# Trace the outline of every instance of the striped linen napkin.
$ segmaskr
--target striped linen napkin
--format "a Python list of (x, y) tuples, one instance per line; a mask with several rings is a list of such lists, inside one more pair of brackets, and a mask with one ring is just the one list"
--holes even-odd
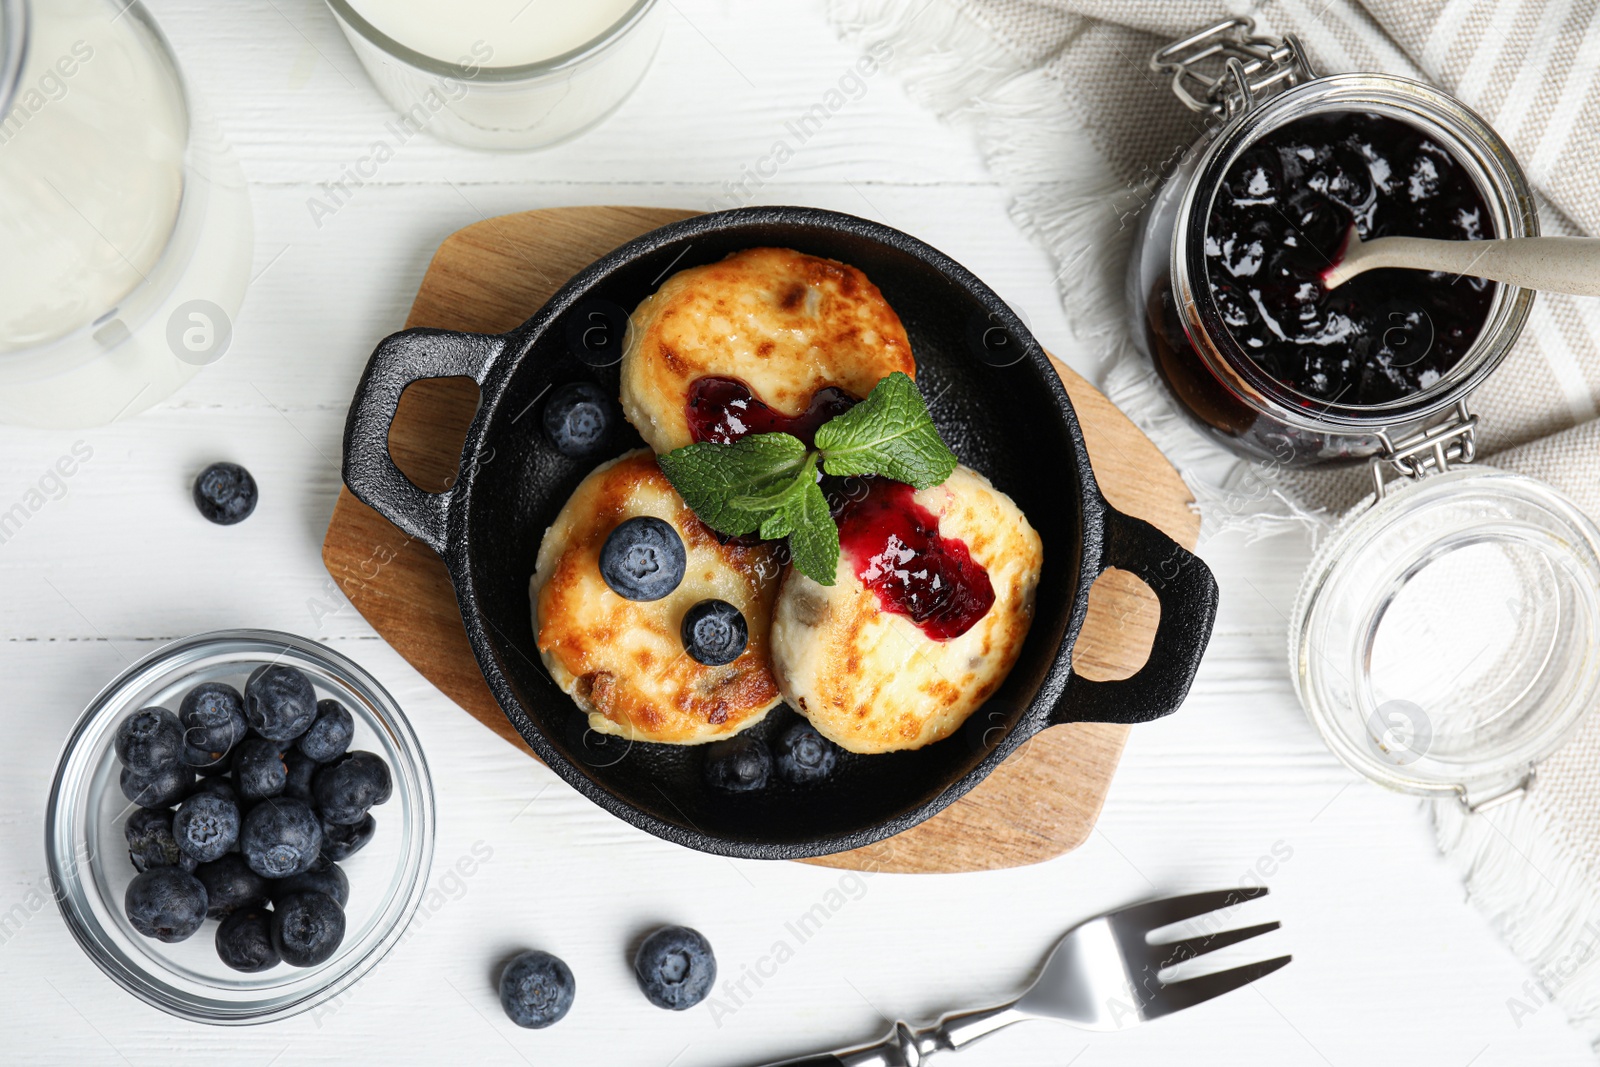
[[(1056, 259), (1058, 287), (1080, 351), (1101, 361), (1103, 387), (1173, 457), (1195, 491), (1209, 535), (1233, 527), (1262, 533), (1284, 525), (1325, 526), (1369, 491), (1366, 469), (1276, 475), (1231, 459), (1188, 428), (1151, 384), (1150, 368), (1134, 353), (1123, 283), (1132, 239), (1155, 187), (1201, 131), (1200, 118), (1182, 106), (1147, 62), (1155, 49), (1227, 17), (1251, 16), (1259, 34), (1297, 34), (1319, 72), (1378, 71), (1431, 81), (1482, 113), (1513, 148), (1535, 188), (1544, 234), (1600, 234), (1600, 0), (1265, 0), (1257, 3), (1181, 0), (829, 0), (829, 16), (843, 35), (886, 51), (911, 93), (933, 110), (970, 128), (1012, 196), (1014, 219)], [(1541, 768), (1536, 785), (1521, 801), (1471, 816), (1450, 802), (1432, 806), (1440, 845), (1462, 871), (1470, 893), (1545, 988), (1600, 1050), (1600, 716), (1591, 716), (1579, 735)], [(1541, 293), (1514, 353), (1470, 401), (1479, 416), (1479, 461), (1544, 479), (1600, 521), (1600, 300)]]

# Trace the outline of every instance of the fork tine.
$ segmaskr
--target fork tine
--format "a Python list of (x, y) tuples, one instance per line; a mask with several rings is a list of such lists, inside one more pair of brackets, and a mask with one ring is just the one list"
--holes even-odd
[(1181, 982), (1159, 986), (1143, 1005), (1141, 1013), (1145, 1019), (1158, 1018), (1220, 996), (1253, 982), (1285, 966), (1292, 960), (1292, 955), (1277, 958), (1214, 973)]
[(1267, 895), (1267, 887), (1241, 887), (1233, 889), (1202, 892), (1181, 896), (1155, 900), (1125, 908), (1109, 916), (1119, 928), (1141, 928), (1145, 932), (1167, 926)]
[(1165, 943), (1152, 944), (1148, 947), (1156, 957), (1160, 959), (1159, 968), (1171, 967), (1199, 956), (1279, 929), (1282, 925), (1277, 920), (1267, 923)]

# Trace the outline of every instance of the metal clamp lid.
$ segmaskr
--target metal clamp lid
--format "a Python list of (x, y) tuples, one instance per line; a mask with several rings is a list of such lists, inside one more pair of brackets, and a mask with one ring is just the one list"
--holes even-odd
[(1449, 471), (1452, 464), (1469, 464), (1476, 456), (1475, 430), (1479, 417), (1467, 409), (1465, 400), (1460, 400), (1444, 420), (1416, 431), (1396, 441), (1386, 429), (1376, 433), (1383, 451), (1369, 462), (1374, 484), (1374, 504), (1383, 499), (1386, 487), (1384, 469), (1387, 465), (1404, 478), (1415, 480), (1431, 474)]
[(1253, 18), (1239, 17), (1218, 23), (1158, 50), (1150, 59), (1150, 68), (1157, 73), (1170, 74), (1172, 91), (1189, 109), (1226, 121), (1252, 108), (1260, 95), (1272, 89), (1292, 87), (1317, 76), (1298, 38), (1286, 33), (1281, 39), (1255, 35)]

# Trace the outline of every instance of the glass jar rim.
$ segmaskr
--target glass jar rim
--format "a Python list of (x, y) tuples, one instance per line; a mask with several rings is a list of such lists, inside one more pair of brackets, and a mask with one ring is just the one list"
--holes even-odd
[(345, 0), (325, 0), (336, 17), (381, 51), (412, 67), (439, 78), (491, 83), (510, 83), (530, 80), (571, 67), (611, 47), (646, 17), (658, 0), (637, 0), (624, 15), (599, 35), (566, 52), (538, 61), (519, 65), (470, 67), (441, 60), (410, 48), (380, 30), (360, 14)]
[[(1534, 664), (1533, 680), (1549, 683), (1568, 670), (1577, 675), (1545, 691), (1532, 684), (1488, 694), (1491, 721), (1516, 706), (1515, 730), (1465, 730), (1466, 746), (1445, 756), (1426, 744), (1396, 749), (1381, 743), (1379, 724), (1392, 704), (1400, 715), (1420, 716), (1430, 738), (1443, 731), (1424, 708), (1407, 700), (1380, 700), (1388, 687), (1376, 680), (1380, 630), (1412, 581), (1456, 551), (1524, 552), (1549, 566), (1557, 592), (1572, 592), (1578, 601), (1557, 614), (1567, 631), (1600, 634), (1600, 527), (1561, 492), (1537, 479), (1484, 466), (1469, 466), (1393, 485), (1380, 500), (1369, 499), (1347, 514), (1314, 555), (1299, 589), (1288, 627), (1288, 655), (1297, 695), (1310, 721), (1341, 762), (1388, 788), (1413, 794), (1457, 797), (1470, 806), (1495, 799), (1526, 783), (1537, 765), (1574, 734), (1600, 695), (1600, 643), (1576, 658), (1547, 655)], [(1428, 643), (1451, 638), (1412, 625), (1401, 615), (1407, 654), (1424, 664), (1442, 649)], [(1465, 627), (1504, 628), (1476, 587), (1460, 591), (1478, 606)], [(1519, 586), (1522, 597), (1539, 597), (1540, 586)], [(1527, 604), (1517, 617), (1547, 606)]]
[(1209, 286), (1195, 282), (1205, 276), (1203, 240), (1211, 205), (1226, 172), (1243, 151), (1270, 132), (1307, 115), (1337, 111), (1369, 111), (1400, 119), (1448, 142), (1455, 157), (1474, 178), (1489, 205), (1498, 237), (1537, 236), (1539, 228), (1530, 185), (1510, 149), (1488, 123), (1458, 99), (1426, 83), (1388, 74), (1350, 73), (1319, 77), (1282, 92), (1218, 128), (1199, 148), (1202, 154), (1183, 193), (1174, 230), (1171, 269), (1183, 328), (1208, 369), (1255, 411), (1305, 431), (1368, 435), (1384, 429), (1414, 426), (1444, 412), (1477, 389), (1509, 353), (1531, 310), (1534, 291), (1500, 284), (1482, 329), (1466, 355), (1434, 384), (1408, 397), (1377, 405), (1338, 405), (1300, 394), (1269, 377), (1224, 328), (1214, 333), (1206, 322), (1219, 320)]

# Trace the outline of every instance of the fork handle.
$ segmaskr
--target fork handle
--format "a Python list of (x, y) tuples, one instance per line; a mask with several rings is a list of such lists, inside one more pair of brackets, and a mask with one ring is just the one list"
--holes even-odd
[(1017, 1009), (1014, 1002), (979, 1010), (947, 1014), (930, 1026), (916, 1027), (898, 1020), (887, 1035), (879, 1041), (868, 1045), (771, 1064), (766, 1067), (922, 1067), (934, 1053), (960, 1050), (975, 1041), (1011, 1024), (1034, 1017)]

